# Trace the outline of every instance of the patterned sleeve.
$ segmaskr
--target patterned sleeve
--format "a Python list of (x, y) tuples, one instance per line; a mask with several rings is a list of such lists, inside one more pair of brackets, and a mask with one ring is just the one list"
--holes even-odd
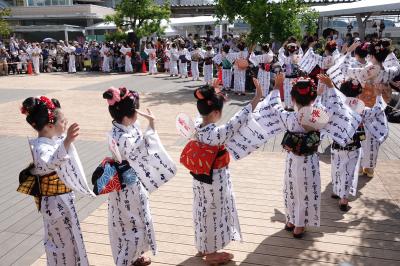
[(240, 53), (228, 53), (226, 56), (226, 58), (232, 65), (237, 58), (238, 58), (239, 54)]
[(222, 62), (222, 55), (223, 54), (219, 53), (217, 54), (213, 57), (213, 59), (214, 63), (218, 65), (220, 65)]
[(381, 95), (377, 96), (375, 105), (370, 109), (364, 110), (363, 116), (363, 120), (365, 128), (370, 132), (373, 137), (381, 143), (387, 138), (389, 129), (388, 127), (388, 123), (385, 112), (386, 104), (383, 99)]
[(362, 68), (352, 68), (351, 65), (351, 55), (349, 54), (347, 54), (344, 58), (341, 65), (340, 64), (340, 69), (344, 76), (348, 78), (357, 79), (358, 79), (359, 74), (362, 70)]
[(223, 145), (227, 143), (234, 135), (234, 134), (238, 132), (241, 127), (246, 124), (252, 111), (251, 103), (249, 104), (241, 110), (236, 113), (228, 122), (224, 124), (210, 129), (209, 133), (199, 135), (199, 139), (200, 141), (210, 145)]
[(261, 102), (257, 107), (255, 111), (256, 116), (256, 120), (264, 130), (268, 137), (272, 137), (286, 130), (288, 124), (293, 118), (290, 112), (285, 111), (281, 103), (280, 94), (279, 90), (274, 89), (268, 96), (268, 97)]
[(54, 150), (53, 147), (46, 145), (39, 145), (35, 147), (33, 147), (33, 155), (35, 162), (35, 166), (38, 170), (45, 171), (47, 169), (51, 170), (55, 170), (69, 159), (69, 157), (64, 145), (62, 141), (61, 144), (56, 148), (58, 149)]
[(249, 60), (253, 65), (257, 66), (261, 63), (262, 55), (256, 55), (254, 54), (256, 53), (252, 52), (249, 58)]
[(321, 130), (321, 133), (328, 136), (338, 143), (342, 146), (345, 146), (351, 142), (352, 138), (360, 124), (362, 120), (360, 115), (355, 112), (348, 106), (344, 103), (343, 98), (340, 94), (336, 89), (330, 88), (332, 89), (328, 89), (327, 96), (328, 98), (326, 102), (330, 104), (326, 108), (330, 116), (328, 124)]
[(281, 65), (284, 65), (285, 64), (286, 58), (285, 51), (283, 47), (282, 46), (279, 50), (278, 55), (278, 60)]

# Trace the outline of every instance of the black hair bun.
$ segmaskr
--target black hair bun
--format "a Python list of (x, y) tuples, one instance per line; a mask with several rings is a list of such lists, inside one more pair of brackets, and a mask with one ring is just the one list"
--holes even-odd
[(379, 41), (371, 43), (368, 48), (368, 54), (369, 54), (375, 57), (377, 61), (381, 63), (385, 61), (386, 58), (390, 53), (391, 52), (389, 47), (384, 45), (387, 43), (385, 43), (386, 41), (379, 40)]
[(216, 96), (216, 94), (215, 90), (212, 86), (206, 85), (205, 85), (195, 90), (194, 95), (197, 100), (209, 100)]
[(22, 104), (23, 113), (25, 113), (27, 115), (31, 113), (39, 103), (38, 104), (39, 100), (37, 98), (33, 97), (28, 97), (30, 98), (25, 99)]
[(270, 48), (268, 43), (264, 43), (263, 45), (262, 43), (261, 49), (267, 53), (270, 51)]
[(347, 97), (356, 97), (362, 93), (362, 87), (360, 83), (356, 80), (351, 79), (342, 83), (340, 87), (340, 91)]
[(107, 91), (103, 93), (103, 99), (110, 99), (110, 101), (113, 97), (113, 93), (111, 91)]
[(61, 108), (61, 104), (60, 103), (57, 99), (53, 98), (51, 100), (56, 108)]

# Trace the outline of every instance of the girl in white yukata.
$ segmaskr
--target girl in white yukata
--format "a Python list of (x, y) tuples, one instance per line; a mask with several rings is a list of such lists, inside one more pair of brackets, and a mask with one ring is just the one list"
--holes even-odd
[(211, 45), (207, 45), (206, 49), (204, 52), (204, 64), (203, 69), (204, 79), (207, 85), (211, 85), (212, 84), (213, 76), (213, 65), (214, 51)]
[(156, 50), (153, 43), (149, 43), (145, 49), (144, 48), (144, 52), (149, 56), (149, 75), (152, 75), (157, 73), (157, 59)]
[(258, 66), (258, 73), (257, 78), (259, 81), (263, 89), (263, 96), (265, 97), (269, 94), (270, 80), (270, 76), (271, 64), (273, 60), (273, 53), (271, 49), (270, 51), (269, 44), (263, 44), (261, 47), (262, 53), (261, 55), (257, 55), (256, 56), (254, 52), (251, 53), (249, 60), (256, 66)]
[(179, 56), (176, 43), (172, 43), (171, 46), (172, 47), (168, 50), (167, 55), (169, 57), (170, 61), (169, 72), (170, 70), (170, 77), (177, 76), (178, 76), (179, 72), (178, 71), (178, 64)]
[(55, 99), (51, 100), (44, 96), (39, 98), (31, 97), (26, 99), (22, 104), (21, 112), (26, 115), (26, 120), (38, 133), (38, 138), (30, 140), (30, 145), (33, 157), (33, 166), (29, 169), (32, 175), (40, 177), (39, 186), (40, 193), (35, 198), (38, 208), (43, 217), (44, 227), (44, 244), (47, 260), (47, 265), (89, 265), (81, 230), (74, 201), (75, 197), (73, 190), (85, 196), (95, 196), (88, 186), (79, 157), (73, 143), (79, 134), (79, 127), (75, 122), (67, 129), (67, 120), (62, 113), (60, 103)]
[(185, 46), (185, 44), (180, 44), (180, 48), (178, 52), (179, 60), (179, 78), (188, 78), (188, 62), (191, 60), (190, 53)]
[(40, 58), (42, 51), (38, 45), (37, 43), (33, 43), (31, 47), (28, 47), (27, 52), (30, 56), (32, 61), (34, 73), (37, 75), (40, 74)]
[(110, 73), (110, 65), (111, 55), (112, 55), (108, 44), (106, 43), (104, 44), (103, 44), (101, 49), (100, 51), (103, 58), (102, 67), (102, 71), (105, 73)]
[(235, 94), (240, 95), (245, 95), (246, 72), (246, 71), (248, 67), (248, 53), (246, 49), (245, 44), (241, 42), (236, 46), (239, 50), (239, 52), (234, 53), (230, 53), (227, 55), (227, 59), (232, 63), (234, 62), (234, 89)]
[(66, 47), (65, 45), (61, 48), (65, 51), (64, 52), (68, 54), (68, 73), (76, 73), (76, 58), (75, 53), (76, 49), (75, 46), (72, 45), (72, 43), (69, 43)]
[[(299, 65), (301, 71), (307, 73), (308, 76), (313, 79), (316, 84), (318, 84), (318, 88), (319, 87), (324, 85), (318, 83), (317, 74), (325, 74), (335, 63), (338, 58), (340, 58), (340, 54), (337, 49), (337, 45), (335, 41), (331, 41), (327, 42), (324, 48), (324, 54), (320, 55), (315, 53), (313, 48), (316, 43), (316, 41), (310, 43), (307, 51), (301, 59)], [(324, 93), (321, 97), (321, 102), (325, 106), (327, 98)]]
[(197, 80), (198, 81), (200, 80), (199, 71), (199, 62), (204, 58), (204, 54), (201, 48), (201, 45), (199, 44), (194, 44), (194, 49), (191, 53), (191, 65), (192, 79), (193, 81)]
[[(306, 226), (320, 226), (321, 190), (321, 184), (319, 168), (319, 157), (317, 153), (321, 135), (327, 135), (342, 146), (346, 145), (350, 142), (360, 123), (361, 119), (359, 115), (343, 104), (342, 98), (337, 94), (328, 77), (324, 75), (319, 76), (320, 82), (326, 85), (331, 106), (330, 110), (325, 109), (320, 103), (320, 99), (317, 95), (317, 88), (312, 79), (301, 78), (294, 83), (291, 93), (296, 111), (292, 112), (285, 111), (281, 103), (280, 90), (284, 84), (285, 75), (281, 73), (275, 78), (275, 88), (271, 93), (257, 108), (258, 117), (257, 121), (267, 132), (276, 134), (286, 131), (282, 144), (287, 153), (283, 193), (286, 219), (285, 230), (293, 232), (293, 237), (298, 238), (303, 237)], [(317, 127), (307, 123), (325, 116), (326, 120)], [(324, 90), (320, 90), (318, 94), (322, 94)]]
[[(165, 183), (176, 174), (176, 166), (163, 147), (155, 130), (154, 117), (150, 111), (146, 114), (139, 111), (139, 96), (137, 92), (130, 91), (125, 88), (111, 88), (103, 93), (103, 98), (107, 99), (110, 114), (113, 119), (113, 125), (109, 137), (111, 142), (116, 143), (117, 147), (114, 156), (127, 161), (134, 172), (135, 180), (131, 181), (121, 191), (108, 193), (108, 222), (110, 242), (115, 265), (129, 265), (142, 266), (151, 264), (150, 258), (144, 257), (143, 253), (150, 250), (155, 255), (157, 250), (153, 224), (149, 206), (148, 192), (152, 192)], [(143, 134), (137, 122), (137, 113), (149, 120), (149, 128)]]
[(193, 183), (193, 191), (194, 195), (193, 204), (193, 217), (195, 233), (195, 244), (198, 251), (198, 256), (202, 256), (206, 263), (213, 265), (217, 265), (226, 263), (233, 259), (233, 254), (218, 251), (224, 248), (232, 241), (241, 241), (242, 237), (229, 169), (229, 155), (224, 147), (236, 133), (238, 133), (241, 127), (245, 126), (253, 111), (262, 96), (262, 91), (257, 80), (254, 80), (256, 87), (256, 94), (251, 103), (247, 105), (233, 116), (227, 123), (217, 126), (216, 124), (221, 118), (225, 97), (220, 93), (217, 79), (213, 87), (206, 85), (196, 90), (194, 94), (197, 101), (197, 108), (202, 118), (195, 127), (195, 140), (202, 143), (214, 146), (218, 146), (218, 150), (217, 160), (224, 158), (226, 159), (219, 169), (213, 169), (209, 180), (200, 179), (194, 176)]
[[(398, 66), (394, 65), (390, 67), (384, 67), (383, 64), (390, 53), (390, 49), (383, 45), (384, 44), (382, 40), (368, 44), (368, 52), (369, 64), (365, 67), (352, 67), (350, 62), (352, 62), (350, 57), (346, 57), (341, 66), (342, 72), (346, 77), (358, 80), (364, 88), (366, 83), (370, 83), (376, 86), (381, 83), (388, 83), (399, 73), (400, 69)], [(366, 131), (366, 139), (362, 143), (362, 154), (360, 171), (369, 177), (373, 177), (380, 146), (386, 138), (381, 139), (381, 141), (377, 140), (367, 128)], [(375, 94), (371, 91), (366, 90), (361, 96), (367, 106), (372, 107), (375, 102)], [(384, 116), (381, 122), (388, 128), (386, 116)]]
[(228, 53), (229, 55), (230, 50), (230, 46), (225, 44), (221, 52), (216, 55), (213, 59), (214, 63), (218, 65), (222, 66), (222, 72), (223, 90), (227, 90), (227, 91), (231, 90), (232, 76), (232, 64), (227, 58)]
[[(381, 140), (387, 135), (388, 128), (380, 122), (384, 120), (385, 113), (384, 112), (386, 106), (380, 92), (377, 95), (375, 106), (372, 108), (366, 108), (360, 100), (356, 99), (362, 91), (362, 87), (358, 80), (349, 80), (342, 83), (340, 90), (347, 98), (346, 102), (362, 117), (362, 122), (353, 138), (352, 142), (343, 147), (334, 141), (331, 147), (331, 172), (333, 193), (331, 198), (339, 199), (339, 207), (341, 211), (349, 211), (348, 199), (350, 194), (354, 196), (356, 195), (358, 180), (358, 169), (360, 164), (361, 148), (361, 141), (365, 140), (365, 132), (364, 128), (368, 129), (376, 139)], [(380, 86), (376, 88), (380, 89)]]
[(131, 61), (132, 55), (132, 50), (125, 42), (122, 45), (121, 49), (120, 47), (120, 52), (124, 55), (125, 59), (125, 72), (127, 73), (131, 73), (133, 72), (132, 59)]
[(283, 92), (283, 97), (286, 110), (287, 109), (293, 109), (293, 105), (291, 99), (292, 99), (291, 94), (292, 84), (294, 79), (299, 77), (298, 68), (298, 64), (303, 55), (303, 52), (301, 48), (298, 44), (296, 39), (294, 37), (290, 37), (283, 46), (279, 49), (278, 56), (278, 60), (284, 70), (285, 74), (285, 78)]

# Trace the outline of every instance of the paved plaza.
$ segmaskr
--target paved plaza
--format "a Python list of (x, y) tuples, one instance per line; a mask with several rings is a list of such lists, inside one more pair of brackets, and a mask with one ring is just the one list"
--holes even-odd
[[(154, 222), (159, 253), (152, 257), (153, 265), (203, 265), (200, 258), (195, 257), (194, 232), (192, 225), (192, 197), (191, 176), (179, 163), (179, 156), (185, 142), (175, 131), (175, 115), (181, 111), (195, 117), (196, 111), (193, 90), (202, 83), (174, 78), (164, 75), (149, 76), (141, 74), (131, 75), (108, 75), (93, 73), (80, 73), (72, 75), (64, 73), (52, 73), (35, 76), (18, 76), (0, 77), (0, 151), (3, 155), (0, 167), (0, 265), (46, 265), (43, 244), (43, 221), (37, 211), (32, 198), (16, 192), (19, 172), (32, 160), (27, 143), (27, 137), (34, 137), (35, 133), (25, 121), (19, 110), (22, 100), (29, 96), (44, 95), (59, 99), (69, 122), (78, 122), (82, 131), (76, 144), (89, 182), (92, 173), (102, 159), (108, 155), (104, 134), (111, 128), (111, 121), (106, 102), (102, 97), (102, 92), (110, 86), (124, 86), (141, 92), (141, 108), (150, 108), (157, 117), (156, 128), (164, 145), (178, 165), (178, 174), (172, 180), (150, 196), (150, 204)], [(281, 135), (267, 142), (260, 150), (240, 161), (231, 163), (232, 178), (243, 236), (243, 243), (231, 243), (226, 250), (235, 254), (235, 260), (228, 265), (335, 265), (346, 262), (352, 265), (369, 265), (373, 266), (400, 265), (400, 125), (390, 124), (390, 136), (381, 149), (375, 177), (371, 179), (364, 176), (360, 177), (358, 195), (350, 201), (351, 209), (347, 214), (338, 210), (337, 201), (331, 198), (329, 142), (325, 141), (321, 148), (322, 201), (321, 228), (309, 228), (304, 240), (296, 240), (283, 229), (284, 224), (282, 188), (285, 156), (280, 146)], [(77, 197), (78, 212), (89, 258), (90, 265), (113, 265), (108, 235), (106, 196), (94, 199)], [(233, 96), (225, 106), (223, 120), (227, 119), (248, 102), (252, 95), (244, 97)], [(146, 121), (141, 120), (142, 127), (147, 126)]]

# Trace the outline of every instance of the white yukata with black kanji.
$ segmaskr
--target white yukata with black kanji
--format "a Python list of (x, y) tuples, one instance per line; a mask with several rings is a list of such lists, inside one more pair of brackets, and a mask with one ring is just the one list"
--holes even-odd
[[(41, 207), (40, 211), (43, 217), (44, 227), (44, 244), (47, 260), (47, 265), (89, 265), (82, 234), (74, 201), (75, 197), (74, 192), (71, 192), (60, 195), (54, 196), (43, 196), (41, 200)], [(77, 152), (73, 144), (66, 151), (63, 141), (63, 137), (55, 138), (51, 138), (40, 137), (29, 141), (32, 149), (34, 167), (31, 174), (43, 176), (51, 173), (55, 171), (60, 180), (62, 180), (67, 187), (85, 196), (95, 196), (89, 187)]]
[(234, 86), (233, 91), (237, 93), (245, 93), (246, 77), (246, 70), (248, 69), (240, 69), (237, 64), (233, 63), (239, 59), (246, 60), (248, 59), (248, 51), (244, 50), (246, 51), (241, 51), (234, 53), (235, 52), (231, 52), (227, 54), (226, 59), (233, 64), (234, 74)]
[[(193, 217), (195, 233), (195, 244), (198, 251), (207, 254), (215, 252), (222, 249), (232, 241), (241, 241), (242, 237), (240, 227), (233, 189), (229, 170), (229, 166), (219, 169), (214, 169), (212, 174), (213, 183), (209, 184), (193, 179), (193, 192), (194, 196), (193, 203)], [(234, 145), (230, 141), (248, 121), (251, 116), (252, 108), (250, 103), (237, 113), (225, 124), (218, 126), (214, 123), (201, 127), (201, 120), (196, 127), (196, 138), (199, 142), (215, 146), (220, 145)]]
[(126, 73), (130, 73), (133, 72), (132, 59), (131, 61), (132, 55), (132, 49), (129, 47), (122, 46), (120, 49), (120, 52), (124, 55), (125, 59), (125, 71)]
[[(292, 70), (292, 65), (297, 64), (297, 59), (294, 58), (298, 56), (300, 60), (303, 56), (303, 52), (301, 48), (299, 48), (299, 54), (292, 54), (288, 56), (285, 53), (285, 48), (281, 47), (278, 52), (278, 60), (280, 64), (285, 71), (285, 74), (291, 74), (293, 69)], [(293, 105), (291, 97), (291, 92), (294, 79), (292, 78), (285, 78), (283, 86), (283, 90), (284, 96), (283, 94), (284, 103), (286, 108), (293, 108)]]
[[(361, 142), (362, 146), (361, 167), (366, 168), (375, 168), (376, 166), (379, 149), (381, 145), (386, 138), (388, 133), (386, 135), (384, 138), (374, 139), (374, 133), (367, 128), (366, 129), (366, 139)], [(366, 81), (365, 79), (366, 71), (370, 65), (363, 66), (361, 63), (355, 64), (350, 56), (346, 56), (341, 66), (341, 70), (346, 77), (356, 79), (363, 85), (364, 85)], [(377, 76), (373, 80), (369, 81), (374, 84), (387, 83), (392, 80), (396, 75), (400, 73), (400, 65), (395, 63), (392, 59), (387, 62), (385, 61)], [(379, 118), (380, 127), (384, 127), (388, 128), (388, 122), (385, 114)]]
[[(283, 195), (285, 208), (286, 222), (293, 224), (297, 227), (312, 226), (320, 226), (321, 190), (321, 185), (319, 165), (319, 157), (317, 153), (307, 156), (298, 156), (291, 152), (287, 152), (285, 173), (284, 180)], [(306, 133), (306, 130), (300, 125), (298, 112), (288, 112), (283, 109), (280, 98), (280, 91), (274, 90), (257, 108), (258, 116), (256, 120), (265, 130), (269, 134), (276, 134), (287, 131), (295, 133)], [(334, 110), (327, 110), (330, 116), (328, 124), (320, 131), (321, 135), (328, 136), (343, 146), (348, 144), (352, 138), (361, 121), (360, 116), (343, 104), (342, 99), (338, 95), (334, 89), (329, 89), (328, 96)], [(324, 108), (320, 103), (321, 98), (319, 96), (314, 104)]]
[(211, 64), (207, 65), (208, 64), (204, 63), (203, 70), (204, 80), (207, 84), (211, 84), (213, 79), (213, 63), (214, 51), (212, 50), (210, 51), (203, 51), (204, 59), (210, 58), (209, 59), (211, 60)]
[(262, 64), (270, 64), (273, 60), (273, 51), (268, 51), (270, 52), (259, 55), (255, 55), (253, 52), (250, 56), (249, 61), (253, 63), (256, 66), (258, 66), (258, 73), (257, 78), (263, 90), (263, 96), (265, 97), (269, 94), (270, 82), (270, 71), (268, 71), (264, 68), (261, 67)]
[(157, 134), (154, 130), (149, 129), (143, 134), (138, 124), (126, 127), (113, 121), (113, 126), (109, 136), (114, 139), (118, 146), (119, 151), (123, 160), (127, 160), (132, 168), (137, 178), (136, 181), (128, 185), (120, 191), (109, 193), (108, 200), (108, 223), (110, 242), (115, 265), (132, 265), (144, 252), (151, 250), (155, 256), (157, 250), (153, 224), (149, 205), (148, 192), (154, 191), (162, 185), (169, 181), (176, 173), (176, 166), (163, 147)]
[[(360, 163), (361, 147), (353, 150), (347, 150), (331, 149), (331, 172), (333, 193), (341, 198), (348, 198), (350, 194), (355, 196), (357, 191), (358, 179)], [(387, 124), (383, 122), (385, 120), (385, 111), (386, 105), (382, 97), (383, 96), (378, 96), (374, 107), (370, 108), (366, 107), (361, 115), (363, 124), (366, 132), (373, 135), (373, 138), (382, 143), (388, 134), (388, 129)], [(364, 141), (360, 143), (366, 142)]]
[(226, 53), (222, 51), (222, 52), (215, 55), (213, 59), (214, 63), (221, 66), (222, 68), (222, 76), (223, 88), (227, 90), (230, 90), (231, 88), (232, 76), (232, 63), (227, 59), (227, 55)]

